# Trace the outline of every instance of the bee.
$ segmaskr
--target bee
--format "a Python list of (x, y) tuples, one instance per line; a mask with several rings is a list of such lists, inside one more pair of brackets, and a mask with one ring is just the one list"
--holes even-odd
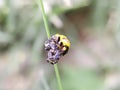
[(56, 34), (54, 35), (46, 41), (45, 42), (45, 49), (47, 52), (47, 57), (48, 55), (47, 62), (48, 62), (54, 65), (54, 64), (58, 63), (58, 62), (62, 55), (63, 57), (66, 53), (67, 54), (68, 51), (70, 47), (70, 42), (66, 36), (64, 35)]

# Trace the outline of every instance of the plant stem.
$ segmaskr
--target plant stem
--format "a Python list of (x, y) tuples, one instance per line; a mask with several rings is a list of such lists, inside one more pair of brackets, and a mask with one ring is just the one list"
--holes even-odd
[(54, 64), (54, 67), (55, 71), (58, 84), (59, 88), (59, 90), (63, 90), (61, 82), (60, 75), (59, 73), (57, 64)]
[[(50, 37), (50, 32), (48, 24), (47, 19), (44, 8), (42, 0), (38, 0), (40, 1), (40, 5), (38, 2), (38, 5), (41, 9), (44, 22), (46, 30), (47, 36), (49, 39)], [(57, 64), (54, 64), (54, 67), (55, 71), (58, 84), (59, 88), (59, 90), (63, 90), (60, 77), (58, 68)]]
[(50, 32), (48, 24), (47, 19), (44, 8), (42, 0), (38, 0), (40, 1), (40, 6), (38, 2), (38, 5), (41, 9), (44, 22), (45, 27), (46, 29), (47, 37), (50, 38)]

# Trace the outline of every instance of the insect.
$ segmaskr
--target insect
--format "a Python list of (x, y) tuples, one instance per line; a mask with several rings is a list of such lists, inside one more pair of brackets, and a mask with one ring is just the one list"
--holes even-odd
[(58, 62), (62, 55), (63, 57), (66, 53), (67, 54), (68, 51), (70, 47), (70, 42), (66, 36), (58, 34), (56, 34), (54, 35), (46, 41), (45, 42), (45, 49), (47, 52), (47, 57), (48, 55), (47, 62), (48, 62), (54, 65), (54, 64), (58, 63)]

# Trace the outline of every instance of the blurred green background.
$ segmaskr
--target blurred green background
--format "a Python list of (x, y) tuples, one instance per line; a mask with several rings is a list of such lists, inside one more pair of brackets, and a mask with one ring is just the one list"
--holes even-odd
[[(70, 39), (71, 43), (71, 47), (68, 54), (61, 58), (58, 64), (62, 81), (63, 89), (66, 90), (120, 90), (120, 0), (43, 0), (45, 11), (48, 18), (50, 29), (51, 35), (58, 33), (66, 35)], [(0, 0), (0, 90), (58, 90), (58, 87), (54, 70), (54, 67), (48, 63), (46, 61), (47, 56), (44, 50), (44, 43), (47, 38), (42, 16), (41, 11), (38, 5), (39, 0)]]

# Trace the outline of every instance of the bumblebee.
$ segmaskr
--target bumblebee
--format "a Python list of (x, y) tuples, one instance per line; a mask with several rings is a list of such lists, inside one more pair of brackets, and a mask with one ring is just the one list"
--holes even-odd
[(62, 55), (63, 57), (66, 53), (67, 54), (68, 51), (70, 47), (70, 42), (66, 36), (58, 34), (56, 34), (54, 35), (46, 41), (45, 42), (45, 49), (47, 52), (47, 58), (48, 56), (47, 61), (48, 62), (54, 65), (54, 64), (58, 63), (58, 62)]

